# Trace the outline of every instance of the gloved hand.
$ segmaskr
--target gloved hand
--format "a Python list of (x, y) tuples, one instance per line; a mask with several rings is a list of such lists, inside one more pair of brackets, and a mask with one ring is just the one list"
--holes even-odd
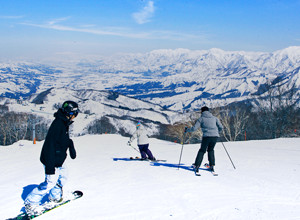
[(188, 127), (185, 127), (184, 132), (185, 133), (187, 133)]

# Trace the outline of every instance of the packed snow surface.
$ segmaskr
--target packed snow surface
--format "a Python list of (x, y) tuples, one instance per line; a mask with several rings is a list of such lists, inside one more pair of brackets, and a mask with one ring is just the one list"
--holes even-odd
[[(81, 219), (180, 219), (235, 220), (300, 219), (300, 151), (299, 138), (285, 138), (281, 139), (224, 143), (236, 167), (234, 169), (221, 143), (217, 143), (215, 150), (216, 156), (216, 170), (220, 175), (216, 177), (207, 171), (201, 169), (201, 177), (195, 176), (190, 167), (194, 160), (200, 144), (190, 144), (184, 145), (180, 169), (178, 169), (179, 158), (182, 145), (150, 138), (150, 148), (157, 159), (166, 159), (167, 162), (154, 163), (147, 161), (137, 161), (127, 160), (131, 156), (138, 156), (137, 152), (126, 144), (129, 139), (118, 135), (105, 135), (89, 135), (73, 138), (77, 152), (76, 160), (67, 159), (66, 164), (69, 169), (69, 180), (64, 189), (65, 193), (75, 190), (80, 190), (84, 193), (83, 197), (56, 209), (39, 217), (40, 220), (47, 219), (51, 220)], [(0, 185), (1, 189), (0, 212), (0, 220), (16, 216), (23, 208), (23, 200), (33, 187), (43, 181), (44, 174), (43, 167), (39, 160), (40, 153), (43, 142), (38, 142), (34, 144), (29, 141), (20, 141), (12, 146), (0, 146), (0, 164), (1, 170)], [(206, 154), (203, 163), (207, 162)]]

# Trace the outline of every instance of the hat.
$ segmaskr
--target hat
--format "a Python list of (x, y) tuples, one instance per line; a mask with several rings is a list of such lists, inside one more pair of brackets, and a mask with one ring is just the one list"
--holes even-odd
[(205, 106), (201, 108), (201, 112), (208, 111), (209, 111), (209, 108), (206, 106)]

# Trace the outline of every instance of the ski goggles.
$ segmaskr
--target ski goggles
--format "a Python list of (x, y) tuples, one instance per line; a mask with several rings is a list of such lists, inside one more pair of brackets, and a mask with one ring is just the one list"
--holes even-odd
[(79, 112), (79, 110), (77, 109), (72, 111), (69, 113), (69, 115), (77, 117), (77, 116)]

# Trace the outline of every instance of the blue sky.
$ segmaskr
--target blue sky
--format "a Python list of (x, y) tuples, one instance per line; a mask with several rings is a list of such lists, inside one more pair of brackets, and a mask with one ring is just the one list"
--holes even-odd
[(193, 50), (204, 50), (212, 48), (235, 51), (257, 51), (270, 52), (292, 46), (300, 46), (300, 0), (0, 0), (0, 58), (33, 58), (53, 56), (58, 53), (109, 55), (120, 52), (139, 53), (148, 52), (155, 49), (168, 49), (185, 48)]

